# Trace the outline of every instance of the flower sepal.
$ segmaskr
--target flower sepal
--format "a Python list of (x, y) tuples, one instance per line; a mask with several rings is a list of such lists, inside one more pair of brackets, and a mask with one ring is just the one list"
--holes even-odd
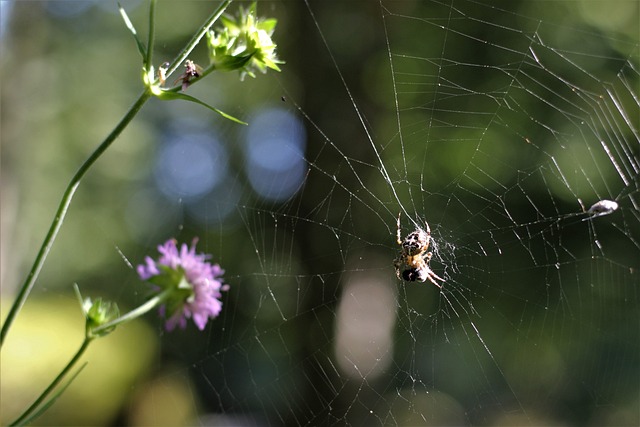
[(212, 55), (212, 64), (216, 70), (225, 71), (231, 71), (241, 69), (247, 65), (253, 56), (253, 53), (242, 55), (235, 56), (226, 54), (223, 52), (216, 55)]
[(192, 289), (185, 277), (184, 267), (178, 266), (175, 269), (165, 265), (160, 264), (156, 266), (158, 274), (152, 276), (147, 279), (148, 282), (159, 287), (163, 290), (168, 290), (173, 288), (178, 289)]
[(186, 301), (192, 301), (194, 296), (194, 291), (193, 287), (189, 282), (186, 277), (184, 269), (180, 266), (173, 269), (165, 265), (156, 265), (161, 274), (150, 277), (147, 281), (165, 291), (164, 308), (167, 317), (172, 317), (177, 313), (181, 312), (182, 308)]

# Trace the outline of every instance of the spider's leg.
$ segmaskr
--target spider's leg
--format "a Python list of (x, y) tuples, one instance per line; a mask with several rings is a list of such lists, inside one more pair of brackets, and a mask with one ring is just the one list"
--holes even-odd
[(401, 212), (400, 212), (397, 218), (397, 243), (400, 245), (402, 245), (401, 232), (400, 222)]
[(433, 284), (439, 288), (442, 289), (442, 285), (435, 281), (434, 278), (438, 279), (444, 282), (444, 279), (441, 278), (434, 273), (430, 270), (427, 276), (427, 279)]
[(426, 242), (424, 247), (424, 251), (426, 251), (429, 247), (431, 239), (431, 232), (430, 227), (427, 221), (425, 219), (425, 223), (426, 229), (425, 228), (426, 238)]
[(431, 230), (430, 232), (430, 227), (427, 221), (425, 219), (425, 224), (426, 228), (425, 230), (428, 236), (430, 236)]
[(446, 280), (442, 278), (436, 274), (431, 270), (430, 269), (431, 274), (430, 275), (431, 277), (439, 280), (443, 282)]
[(394, 261), (394, 265), (398, 279), (400, 279), (401, 278), (400, 269), (402, 265), (402, 263), (401, 258), (396, 258)]

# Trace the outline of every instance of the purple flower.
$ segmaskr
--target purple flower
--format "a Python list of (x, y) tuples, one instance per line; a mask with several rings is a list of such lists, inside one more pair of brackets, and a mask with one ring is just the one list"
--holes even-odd
[(157, 248), (161, 256), (156, 260), (146, 256), (144, 264), (137, 266), (137, 271), (141, 279), (152, 283), (161, 291), (169, 291), (164, 304), (160, 308), (161, 315), (167, 317), (165, 328), (169, 331), (173, 330), (177, 325), (184, 330), (188, 318), (192, 318), (197, 327), (202, 331), (205, 327), (209, 318), (213, 319), (218, 316), (222, 308), (221, 291), (226, 291), (229, 287), (223, 283), (222, 276), (224, 272), (218, 264), (212, 264), (206, 261), (212, 257), (206, 254), (196, 254), (195, 247), (198, 239), (194, 239), (190, 247), (183, 243), (178, 249), (176, 239), (171, 239)]

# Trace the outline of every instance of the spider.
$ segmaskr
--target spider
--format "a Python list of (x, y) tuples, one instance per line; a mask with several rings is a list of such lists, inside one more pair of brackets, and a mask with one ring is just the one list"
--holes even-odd
[(401, 239), (400, 214), (397, 219), (397, 242), (401, 247), (401, 251), (398, 257), (394, 261), (397, 277), (409, 281), (415, 281), (424, 282), (427, 280), (441, 289), (442, 285), (435, 280), (444, 281), (444, 279), (435, 274), (429, 267), (429, 262), (432, 256), (432, 252), (427, 252), (431, 241), (430, 228), (425, 220), (426, 231), (418, 227), (416, 230), (408, 234), (404, 240)]

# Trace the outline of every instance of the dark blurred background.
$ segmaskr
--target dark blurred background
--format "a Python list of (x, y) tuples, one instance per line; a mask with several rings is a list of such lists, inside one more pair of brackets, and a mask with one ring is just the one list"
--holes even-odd
[[(1, 370), (2, 422), (7, 423), (47, 385), (81, 342), (84, 324), (71, 286), (77, 282), (84, 295), (115, 300), (124, 312), (142, 303), (148, 294), (133, 268), (170, 236), (187, 243), (198, 236), (198, 248), (224, 267), (229, 285), (222, 314), (201, 333), (191, 323), (186, 331), (163, 332), (161, 319), (151, 314), (96, 342), (85, 357), (89, 365), (38, 425), (632, 425), (640, 424), (639, 215), (638, 206), (638, 89), (640, 8), (637, 1), (520, 2), (404, 1), (258, 1), (258, 15), (278, 18), (275, 35), (283, 71), (240, 80), (237, 73), (212, 74), (187, 92), (249, 123), (242, 127), (189, 103), (151, 100), (83, 181), (35, 289), (4, 345)], [(1, 1), (2, 319), (41, 244), (68, 180), (141, 92), (141, 60), (112, 1)], [(203, 1), (157, 2), (155, 66), (174, 57), (217, 3)], [(402, 236), (428, 221), (433, 235), (431, 268), (445, 279), (444, 287), (397, 281), (392, 263), (397, 254), (396, 217), (402, 211)], [(146, 41), (148, 3), (130, 0), (121, 3)], [(610, 215), (585, 221), (583, 210), (600, 199), (616, 199), (621, 208)], [(204, 66), (208, 59), (203, 45), (190, 58)], [(229, 12), (250, 3), (234, 2)]]

